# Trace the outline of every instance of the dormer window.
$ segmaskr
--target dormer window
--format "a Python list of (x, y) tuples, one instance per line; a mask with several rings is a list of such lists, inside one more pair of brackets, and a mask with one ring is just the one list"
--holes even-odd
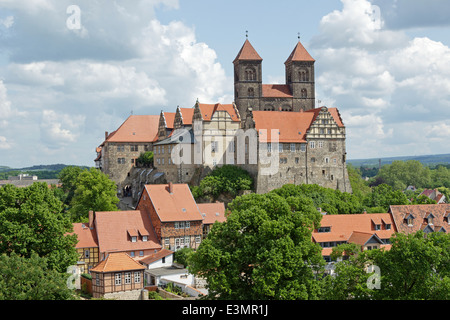
[(331, 227), (320, 227), (318, 230), (319, 233), (324, 233), (331, 232)]
[(386, 224), (385, 227), (386, 230), (391, 230), (391, 224)]
[(375, 230), (381, 230), (381, 225), (379, 224), (375, 224)]
[(424, 222), (428, 223), (429, 225), (433, 225), (434, 215), (431, 213), (430, 213), (426, 215), (424, 219)]
[(413, 226), (414, 220), (414, 216), (410, 214), (407, 214), (404, 219), (404, 222), (409, 226)]
[(142, 236), (142, 240), (143, 242), (147, 242), (148, 240), (148, 236)]
[(137, 237), (136, 236), (132, 236), (131, 238), (131, 242), (136, 242), (137, 241)]

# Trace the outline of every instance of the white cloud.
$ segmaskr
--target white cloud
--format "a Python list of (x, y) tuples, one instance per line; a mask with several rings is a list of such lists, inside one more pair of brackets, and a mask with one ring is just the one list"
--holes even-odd
[[(423, 138), (432, 133), (436, 134), (426, 142), (436, 141), (437, 132), (447, 132), (447, 126), (440, 122), (450, 117), (450, 48), (441, 43), (424, 37), (409, 39), (402, 30), (387, 30), (384, 26), (383, 10), (380, 17), (381, 29), (374, 25), (370, 11), (372, 4), (366, 0), (342, 0), (343, 8), (332, 12), (321, 20), (320, 28), (321, 33), (311, 41), (317, 63), (326, 71), (317, 76), (317, 86), (324, 96), (332, 98), (340, 110), (347, 128), (349, 158), (364, 158), (370, 156), (408, 155), (414, 153), (414, 149), (419, 153), (426, 152), (441, 153), (450, 152), (448, 144), (438, 144), (424, 145)], [(411, 148), (416, 143), (416, 148)]]
[(12, 146), (4, 136), (0, 136), (0, 150), (7, 150), (12, 148)]
[(42, 120), (40, 125), (42, 142), (48, 147), (52, 149), (56, 149), (70, 144), (76, 142), (77, 137), (78, 135), (75, 130), (82, 126), (85, 120), (85, 115), (80, 115), (76, 116), (64, 114), (58, 114), (52, 110), (43, 110), (42, 115)]

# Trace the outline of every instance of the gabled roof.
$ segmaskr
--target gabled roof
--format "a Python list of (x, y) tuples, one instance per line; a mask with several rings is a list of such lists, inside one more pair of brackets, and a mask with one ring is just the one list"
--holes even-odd
[(103, 260), (94, 267), (90, 271), (106, 273), (104, 272), (130, 271), (144, 270), (146, 268), (138, 262), (133, 259), (127, 254), (123, 252), (118, 252), (116, 253), (111, 253)]
[(119, 142), (123, 143), (128, 142), (151, 142), (156, 141), (157, 137), (159, 121), (159, 116), (155, 115), (132, 115), (127, 118), (117, 130), (108, 135), (105, 142)]
[(290, 89), (289, 85), (275, 84), (263, 84), (262, 87), (262, 96), (265, 97), (270, 97), (275, 98), (279, 97), (280, 98), (292, 98), (293, 96)]
[(232, 121), (236, 121), (236, 122), (240, 121), (240, 117), (236, 107), (232, 104), (222, 104), (218, 103), (214, 104), (210, 104), (198, 103), (198, 106), (201, 113), (202, 119), (205, 121), (211, 121), (216, 111), (226, 111), (229, 115)]
[(262, 61), (262, 59), (250, 43), (247, 38), (243, 45), (238, 54), (233, 62), (233, 63), (239, 60), (251, 60)]
[[(381, 239), (385, 239), (390, 238), (395, 231), (395, 226), (392, 218), (389, 213), (373, 213), (369, 214), (352, 214), (330, 215), (326, 215), (322, 216), (321, 225), (323, 227), (331, 227), (331, 232), (323, 232), (314, 231), (312, 236), (314, 241), (321, 242), (348, 241), (354, 232), (358, 232), (370, 234), (376, 234)], [(381, 221), (382, 219), (387, 224), (391, 224), (391, 230), (382, 229), (380, 230), (372, 230), (372, 221)]]
[[(271, 135), (271, 130), (278, 130), (279, 143), (306, 143), (306, 133), (315, 120), (321, 109), (321, 107), (303, 112), (268, 111), (253, 111), (253, 119), (255, 122), (255, 128), (258, 132), (260, 142), (271, 142), (273, 138)], [(328, 110), (339, 127), (343, 126), (336, 108), (328, 108)]]
[(224, 222), (226, 221), (225, 212), (225, 206), (223, 202), (217, 202), (213, 203), (201, 203), (197, 204), (198, 207), (202, 215), (203, 219), (203, 224), (212, 224), (216, 222), (216, 221), (220, 222)]
[(168, 129), (173, 129), (174, 127), (174, 122), (176, 113), (174, 112), (166, 112), (162, 111), (160, 116), (163, 117), (163, 118), (165, 122), (165, 127)]
[(174, 252), (170, 250), (166, 249), (161, 249), (161, 250), (156, 252), (141, 259), (139, 259), (140, 262), (148, 265), (163, 258), (173, 254)]
[(192, 120), (195, 108), (178, 108), (177, 109), (179, 112), (182, 119), (182, 123), (185, 125), (192, 125)]
[[(172, 184), (172, 192), (169, 191), (169, 186), (166, 184), (153, 184), (144, 186), (145, 189), (143, 194), (147, 193), (161, 222), (184, 221), (190, 221), (203, 220), (203, 218), (187, 184)], [(142, 202), (142, 195), (140, 200)]]
[(366, 245), (367, 241), (368, 243), (372, 238), (375, 239), (378, 243), (383, 244), (383, 243), (379, 237), (374, 233), (364, 232), (354, 231), (348, 240), (349, 243), (353, 243), (358, 244), (362, 246)]
[[(151, 224), (149, 216), (146, 213), (139, 210), (129, 211), (96, 212), (95, 215), (96, 227), (100, 252), (109, 252), (160, 249), (161, 247)], [(135, 242), (130, 241), (129, 236), (136, 236), (140, 234), (143, 235), (148, 235), (147, 241), (142, 241), (139, 239)]]
[(444, 218), (450, 209), (450, 204), (440, 203), (442, 204), (433, 204), (411, 205), (394, 205), (390, 206), (389, 212), (391, 213), (395, 222), (398, 232), (407, 234), (416, 232), (424, 228), (423, 225), (423, 221), (418, 221), (419, 219), (415, 219), (412, 226), (408, 226), (404, 221), (407, 217), (411, 215), (414, 217), (425, 217), (428, 213), (432, 213), (434, 217), (433, 223), (437, 225), (443, 224), (443, 228), (447, 231), (449, 231), (450, 227), (446, 221), (444, 224)]
[(306, 61), (313, 62), (315, 61), (301, 43), (300, 40), (286, 61), (285, 64), (287, 64), (293, 61)]
[(70, 234), (76, 234), (78, 239), (78, 243), (76, 244), (75, 248), (87, 248), (98, 247), (98, 242), (96, 233), (94, 228), (90, 230), (88, 223), (74, 223), (73, 226), (74, 232)]

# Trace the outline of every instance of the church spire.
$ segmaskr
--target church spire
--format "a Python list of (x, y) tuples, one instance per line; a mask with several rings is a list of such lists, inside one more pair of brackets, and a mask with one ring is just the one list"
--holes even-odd
[(247, 33), (246, 38), (244, 44), (233, 62), (235, 62), (239, 60), (247, 60), (262, 61), (262, 59), (256, 51), (251, 44), (248, 39), (248, 35)]
[(298, 42), (296, 46), (286, 61), (285, 64), (287, 64), (293, 61), (301, 61), (316, 62), (304, 47), (300, 41), (300, 34), (298, 34)]

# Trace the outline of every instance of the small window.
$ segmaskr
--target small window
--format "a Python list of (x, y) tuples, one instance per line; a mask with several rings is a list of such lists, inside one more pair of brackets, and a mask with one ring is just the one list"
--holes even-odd
[(391, 224), (386, 224), (385, 229), (387, 230), (391, 230)]
[(131, 242), (136, 242), (137, 241), (137, 237), (136, 236), (132, 236), (131, 238)]
[(311, 141), (310, 144), (310, 148), (313, 149), (315, 148), (315, 141)]
[(147, 242), (148, 240), (148, 236), (142, 236), (142, 240), (143, 242)]
[(89, 250), (85, 250), (84, 252), (84, 256), (85, 258), (89, 258), (90, 256), (90, 251)]
[(144, 252), (143, 251), (139, 251), (139, 256), (141, 256), (141, 258), (144, 254)]
[(292, 143), (290, 145), (290, 150), (291, 152), (295, 152), (296, 148), (295, 149), (295, 145), (296, 144)]
[(141, 281), (141, 273), (139, 272), (134, 272), (134, 282), (136, 283), (140, 283)]
[(120, 273), (116, 273), (115, 276), (115, 285), (121, 285), (121, 275)]
[(131, 272), (126, 272), (125, 275), (125, 284), (131, 284)]
[(295, 164), (299, 164), (299, 159), (297, 156), (295, 159)]
[(195, 238), (195, 241), (197, 244), (201, 242), (201, 236), (197, 235)]
[(306, 144), (301, 144), (300, 146), (300, 150), (301, 152), (305, 152), (306, 150)]

